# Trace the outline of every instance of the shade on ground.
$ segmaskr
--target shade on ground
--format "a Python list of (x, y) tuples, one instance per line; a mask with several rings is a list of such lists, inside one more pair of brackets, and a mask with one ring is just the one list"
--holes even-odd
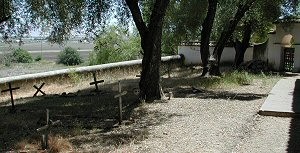
[(278, 81), (269, 94), (267, 98), (264, 103), (260, 109), (259, 114), (263, 115), (274, 116), (296, 116), (300, 115), (300, 75), (296, 75), (291, 77), (286, 77)]

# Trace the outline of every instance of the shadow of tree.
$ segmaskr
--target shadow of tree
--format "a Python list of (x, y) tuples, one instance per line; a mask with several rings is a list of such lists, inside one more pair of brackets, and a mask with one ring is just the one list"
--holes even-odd
[(72, 142), (77, 145), (83, 144), (87, 144), (95, 142), (100, 142), (100, 143), (104, 148), (114, 146), (112, 147), (117, 147), (120, 145), (128, 144), (133, 143), (138, 143), (148, 138), (149, 134), (149, 127), (158, 125), (162, 124), (172, 118), (176, 116), (182, 116), (179, 114), (170, 114), (162, 113), (158, 111), (149, 111), (147, 107), (141, 106), (136, 108), (131, 117), (125, 124), (127, 126), (123, 126), (116, 128), (113, 130), (106, 131), (102, 131), (91, 134), (86, 137), (78, 139)]
[(17, 110), (15, 114), (8, 113), (11, 106), (1, 106), (0, 109), (0, 151), (7, 151), (16, 148), (16, 144), (25, 140), (35, 141), (37, 142), (41, 140), (41, 134), (35, 130), (45, 124), (45, 109), (50, 109), (50, 119), (54, 121), (59, 120), (63, 123), (51, 129), (51, 135), (58, 135), (69, 138), (72, 143), (76, 146), (86, 143), (97, 143), (104, 147), (115, 146), (141, 141), (147, 138), (149, 134), (149, 126), (154, 126), (162, 123), (179, 114), (166, 114), (156, 111), (150, 111), (146, 108), (140, 105), (138, 98), (132, 90), (137, 87), (138, 79), (130, 79), (128, 80), (122, 80), (122, 91), (128, 91), (127, 95), (123, 97), (123, 117), (125, 126), (118, 126), (118, 99), (113, 98), (117, 93), (117, 83), (113, 83), (106, 86), (106, 88), (101, 88), (102, 92), (93, 92), (94, 88), (90, 88), (73, 93), (66, 93), (62, 95), (50, 95), (33, 98), (25, 98), (16, 100), (16, 106)]
[[(41, 97), (20, 99), (16, 100), (17, 106), (16, 104), (17, 111), (13, 114), (9, 113), (10, 106), (4, 106), (0, 107), (0, 116), (1, 114), (0, 123), (0, 150), (9, 150), (13, 148), (20, 142), (24, 140), (40, 140), (41, 133), (37, 133), (36, 129), (45, 125), (46, 121), (45, 109), (50, 109), (50, 119), (54, 121), (59, 120), (63, 123), (50, 131), (54, 135), (59, 135), (68, 137), (85, 134), (88, 130), (95, 129), (101, 129), (102, 133), (115, 129), (118, 122), (118, 99), (113, 98), (118, 92), (108, 88), (99, 93), (92, 92), (93, 89), (88, 89), (80, 91), (76, 93), (70, 93), (62, 95), (49, 95)], [(123, 99), (123, 120), (129, 120), (133, 111), (139, 104), (137, 96), (132, 92), (128, 92), (126, 96)], [(130, 90), (125, 85), (122, 90)], [(114, 86), (118, 84), (116, 83), (111, 85)]]
[(287, 152), (289, 153), (293, 153), (300, 152), (300, 120), (299, 116), (300, 106), (300, 79), (297, 79), (295, 83), (295, 86), (293, 94), (293, 98), (292, 109), (295, 113), (291, 120), (289, 132), (289, 136)]
[(263, 94), (245, 93), (237, 93), (226, 91), (213, 91), (201, 89), (197, 89), (192, 87), (182, 88), (184, 87), (179, 87), (175, 89), (174, 88), (173, 94), (175, 98), (189, 98), (212, 99), (217, 99), (234, 100), (249, 101), (263, 98), (267, 96), (267, 94)]
[[(166, 90), (166, 92), (172, 91), (174, 97), (177, 98), (194, 98), (209, 99), (207, 98), (216, 99), (223, 99), (240, 100), (249, 101), (263, 98), (267, 96), (267, 94), (259, 94), (248, 92), (250, 93), (237, 93), (228, 91), (224, 91), (210, 90), (203, 88), (205, 87), (207, 88), (212, 87), (220, 83), (221, 78), (218, 77), (204, 78), (197, 76), (193, 76), (195, 77), (185, 78), (180, 78), (182, 77), (176, 78), (171, 78), (163, 79), (163, 84)], [(202, 88), (195, 88), (197, 87), (201, 86), (200, 87)]]

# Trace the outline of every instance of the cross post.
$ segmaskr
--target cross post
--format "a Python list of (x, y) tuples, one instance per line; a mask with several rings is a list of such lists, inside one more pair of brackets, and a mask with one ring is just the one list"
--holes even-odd
[(126, 95), (127, 93), (127, 91), (123, 91), (122, 93), (121, 88), (121, 83), (119, 80), (118, 85), (118, 90), (119, 94), (115, 95), (114, 98), (119, 98), (119, 123), (121, 126), (122, 122), (122, 117), (123, 119), (122, 114), (122, 96)]
[(46, 125), (37, 129), (37, 132), (44, 131), (44, 133), (42, 135), (42, 149), (45, 150), (43, 149), (48, 149), (48, 135), (52, 127), (53, 126), (58, 124), (59, 122), (60, 124), (60, 120), (58, 120), (54, 122), (51, 121), (49, 115), (49, 109), (46, 109)]
[(9, 88), (1, 91), (1, 93), (9, 91), (10, 92), (11, 100), (12, 107), (11, 112), (14, 112), (15, 110), (14, 100), (13, 95), (13, 90), (16, 90), (21, 88), (19, 87), (12, 88), (10, 81), (9, 84), (8, 82)]
[(33, 96), (33, 97), (38, 96), (36, 95), (40, 92), (44, 95), (45, 95), (47, 94), (40, 89), (46, 84), (44, 83), (42, 83), (40, 87), (35, 86), (37, 85), (32, 86), (36, 89), (37, 89), (37, 90)]
[(168, 100), (171, 100), (172, 94), (174, 93), (170, 92), (168, 94)]
[(91, 82), (90, 85), (95, 85), (96, 90), (94, 90), (98, 92), (99, 90), (98, 85), (99, 83), (103, 83), (104, 81), (105, 80), (101, 80), (97, 81), (96, 75), (95, 71), (93, 74), (93, 78), (94, 82)]

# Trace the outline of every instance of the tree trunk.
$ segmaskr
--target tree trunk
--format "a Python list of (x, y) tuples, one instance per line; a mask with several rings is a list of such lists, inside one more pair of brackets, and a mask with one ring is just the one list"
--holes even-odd
[(249, 22), (245, 23), (245, 25), (243, 35), (243, 39), (241, 43), (239, 40), (236, 40), (235, 44), (235, 48), (236, 52), (235, 57), (234, 68), (238, 68), (239, 67), (242, 62), (243, 64), (244, 58), (244, 56), (246, 51), (249, 46), (249, 44), (251, 36), (252, 31), (251, 24), (252, 23)]
[(8, 18), (9, 20), (11, 16), (6, 16), (0, 19), (0, 23), (1, 25), (3, 21), (4, 22), (8, 20)]
[(150, 19), (150, 22), (147, 27), (143, 20), (141, 12), (138, 5), (138, 0), (125, 0), (132, 14), (135, 23), (141, 37), (141, 44), (143, 51), (142, 69), (140, 83), (139, 82), (140, 92), (140, 100), (146, 100), (147, 102), (151, 102), (155, 100), (160, 100), (162, 97), (162, 93), (160, 83), (160, 75), (161, 53), (161, 42), (162, 36), (163, 20), (170, 0), (156, 0), (154, 5)]
[(245, 14), (245, 12), (249, 10), (252, 5), (256, 0), (247, 0), (244, 4), (240, 4), (237, 11), (235, 15), (224, 28), (214, 50), (213, 55), (215, 59), (215, 60), (210, 68), (210, 75), (217, 75), (217, 76), (221, 75), (219, 68), (220, 61), (223, 50), (228, 40), (234, 31), (237, 25), (242, 18)]
[(218, 0), (209, 0), (208, 3), (208, 7), (207, 14), (205, 18), (203, 24), (202, 22), (201, 40), (200, 50), (202, 63), (203, 65), (203, 70), (201, 76), (206, 76), (207, 73), (209, 69), (208, 64), (208, 59), (210, 55), (209, 48), (210, 38), (214, 20), (216, 12)]
[(0, 24), (1, 24), (9, 19), (10, 19), (11, 16), (9, 10), (10, 6), (9, 8), (10, 1), (4, 0), (0, 0)]

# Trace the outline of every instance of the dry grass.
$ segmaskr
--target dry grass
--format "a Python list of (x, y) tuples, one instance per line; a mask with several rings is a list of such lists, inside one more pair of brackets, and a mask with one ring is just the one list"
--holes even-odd
[(52, 153), (65, 152), (63, 153), (68, 152), (72, 152), (74, 149), (72, 144), (66, 139), (60, 136), (50, 136), (49, 141), (49, 152)]
[[(47, 152), (52, 153), (60, 153), (73, 152), (74, 150), (74, 148), (71, 142), (69, 142), (69, 140), (64, 138), (60, 136), (48, 135), (49, 139)], [(16, 151), (21, 152), (42, 152), (41, 147), (41, 142), (33, 139), (24, 139), (17, 143), (15, 146)]]

